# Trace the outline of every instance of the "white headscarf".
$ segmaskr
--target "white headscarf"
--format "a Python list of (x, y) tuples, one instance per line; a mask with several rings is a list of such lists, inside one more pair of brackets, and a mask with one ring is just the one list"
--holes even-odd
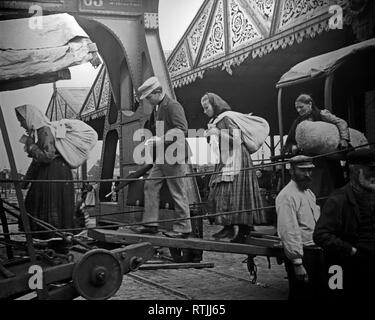
[(27, 129), (31, 131), (31, 130), (35, 131), (42, 127), (46, 126), (50, 127), (51, 123), (48, 119), (43, 113), (40, 109), (33, 105), (26, 104), (15, 108), (16, 112), (18, 112), (25, 119), (26, 123)]

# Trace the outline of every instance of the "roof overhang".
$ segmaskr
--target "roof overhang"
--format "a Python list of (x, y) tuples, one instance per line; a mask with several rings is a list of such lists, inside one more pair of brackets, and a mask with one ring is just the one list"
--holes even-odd
[[(213, 69), (223, 69), (231, 75), (237, 67), (244, 63), (257, 58), (262, 58), (270, 53), (302, 42), (307, 39), (311, 39), (323, 33), (334, 32), (338, 29), (348, 28), (352, 20), (352, 14), (350, 10), (350, 2), (346, 0), (311, 1), (306, 4), (288, 0), (271, 0), (266, 3), (246, 0), (239, 0), (217, 1), (205, 0), (196, 16), (171, 54), (168, 59), (168, 66), (174, 89), (189, 85), (199, 79), (204, 79), (206, 71)], [(333, 23), (333, 11), (342, 18), (334, 20), (340, 21), (341, 25)]]
[(349, 46), (318, 56), (313, 57), (298, 64), (293, 67), (281, 77), (276, 86), (278, 88), (285, 87), (294, 84), (304, 82), (309, 80), (328, 76), (332, 73), (342, 64), (358, 53), (370, 50), (375, 50), (375, 38), (374, 38), (368, 40)]

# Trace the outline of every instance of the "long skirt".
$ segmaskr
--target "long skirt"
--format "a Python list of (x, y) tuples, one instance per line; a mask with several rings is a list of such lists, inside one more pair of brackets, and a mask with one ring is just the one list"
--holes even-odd
[[(26, 196), (25, 203), (27, 212), (33, 216), (50, 224), (59, 229), (67, 229), (73, 227), (74, 211), (74, 187), (72, 183), (40, 183), (36, 182), (31, 185)], [(63, 158), (57, 157), (49, 164), (40, 163), (35, 176), (35, 180), (72, 180), (72, 175), (70, 167)], [(30, 220), (31, 231), (45, 230), (31, 221)], [(42, 233), (35, 237), (40, 238), (47, 238), (52, 235), (48, 233), (46, 234)]]
[[(227, 212), (247, 210), (252, 210), (233, 214), (223, 215), (215, 217), (215, 223), (222, 225), (247, 225), (249, 226), (267, 224), (267, 216), (265, 210), (261, 209), (257, 210), (257, 208), (263, 208), (263, 203), (262, 198), (260, 193), (258, 181), (254, 170), (243, 170), (234, 177), (233, 181), (222, 181), (214, 176), (211, 178), (218, 182), (211, 183), (210, 192), (208, 198), (208, 209), (209, 213), (213, 214), (221, 212)], [(241, 168), (246, 168), (253, 167), (250, 154), (244, 146), (242, 146), (242, 157)], [(220, 168), (219, 164), (215, 170), (215, 171)]]

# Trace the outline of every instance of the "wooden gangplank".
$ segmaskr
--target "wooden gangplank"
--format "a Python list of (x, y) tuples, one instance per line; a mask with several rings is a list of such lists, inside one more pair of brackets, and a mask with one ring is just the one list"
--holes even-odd
[(149, 242), (154, 246), (185, 249), (193, 249), (207, 251), (221, 252), (272, 257), (283, 257), (284, 253), (282, 248), (277, 241), (262, 241), (262, 239), (258, 239), (255, 245), (251, 243), (252, 239), (248, 239), (250, 243), (242, 244), (219, 241), (207, 240), (199, 238), (193, 238), (181, 239), (169, 238), (164, 236), (129, 233), (119, 230), (92, 229), (88, 231), (88, 236), (98, 241), (119, 244), (132, 244), (142, 242)]

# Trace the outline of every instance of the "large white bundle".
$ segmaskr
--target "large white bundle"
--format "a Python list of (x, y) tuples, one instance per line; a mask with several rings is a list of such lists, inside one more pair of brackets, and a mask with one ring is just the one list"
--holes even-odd
[(73, 119), (63, 119), (59, 121), (55, 121), (51, 123), (52, 131), (55, 138), (55, 144), (57, 149), (63, 157), (72, 168), (76, 168), (83, 164), (83, 162), (87, 160), (90, 152), (94, 147), (98, 140), (98, 136), (96, 132), (93, 128), (82, 121)]
[[(333, 152), (338, 150), (340, 139), (338, 128), (333, 124), (325, 122), (319, 121), (314, 122), (305, 120), (299, 124), (296, 129), (296, 140), (298, 147), (308, 154), (315, 155)], [(362, 133), (354, 129), (349, 128), (351, 146), (356, 147), (369, 143), (368, 141)]]
[(256, 116), (252, 116), (251, 114), (244, 114), (243, 117), (238, 118), (236, 123), (240, 127), (242, 133), (242, 137), (245, 144), (250, 152), (250, 153), (254, 153), (258, 151), (264, 143), (269, 134), (270, 130), (268, 122), (264, 119), (260, 117)]
[(218, 116), (215, 120), (213, 124), (215, 124), (221, 120), (222, 118), (226, 116), (230, 118), (234, 121), (241, 131), (243, 141), (250, 153), (254, 153), (259, 150), (264, 143), (269, 134), (270, 130), (268, 122), (264, 119), (260, 117), (249, 114), (245, 114), (233, 111), (225, 111)]
[(7, 20), (0, 21), (0, 28), (1, 32), (0, 43), (0, 76), (1, 80), (8, 80), (38, 76), (65, 70), (70, 67), (92, 61), (96, 56), (97, 48), (77, 22), (74, 17), (66, 13), (61, 14), (47, 15), (36, 17)]

